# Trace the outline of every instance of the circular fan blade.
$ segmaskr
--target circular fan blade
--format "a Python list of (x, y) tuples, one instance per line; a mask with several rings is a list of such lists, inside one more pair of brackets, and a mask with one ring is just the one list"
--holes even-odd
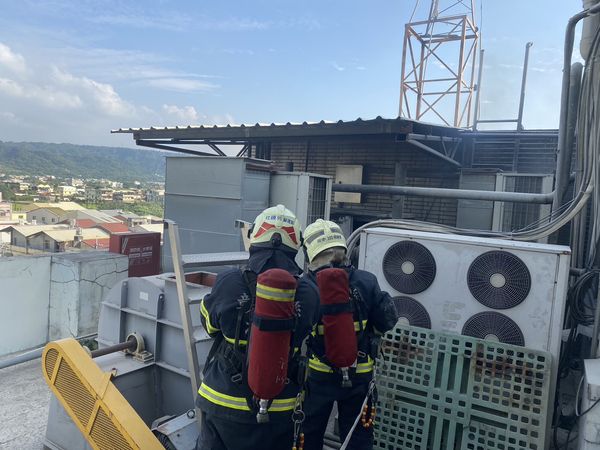
[(525, 342), (523, 334), (516, 323), (508, 317), (500, 313), (494, 312), (482, 312), (475, 315), (468, 319), (464, 325), (462, 330), (462, 334), (482, 339), (496, 340), (502, 343), (515, 345), (524, 346)]
[(431, 329), (431, 319), (424, 306), (414, 299), (406, 296), (392, 297), (398, 316), (398, 320), (401, 325), (406, 325), (424, 328)]
[(411, 241), (401, 241), (391, 246), (384, 255), (382, 266), (384, 275), (389, 284), (399, 292), (407, 294), (414, 294), (422, 292), (428, 288), (433, 282), (436, 274), (436, 263), (430, 251), (424, 245)]
[(519, 305), (528, 296), (531, 285), (531, 277), (528, 269), (521, 259), (507, 251), (489, 251), (477, 257), (468, 268), (467, 283), (470, 291), (477, 301), (490, 308), (497, 309), (507, 309)]

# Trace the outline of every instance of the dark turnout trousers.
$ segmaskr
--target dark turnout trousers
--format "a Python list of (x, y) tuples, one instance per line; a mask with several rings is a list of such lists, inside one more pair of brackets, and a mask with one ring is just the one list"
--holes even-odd
[[(308, 386), (308, 395), (304, 404), (304, 410), (306, 417), (304, 424), (305, 442), (305, 450), (321, 450), (323, 445), (323, 439), (334, 402), (337, 402), (339, 431), (342, 442), (346, 437), (356, 418), (361, 412), (361, 407), (368, 390), (368, 383), (356, 384), (352, 387), (343, 387), (338, 383), (325, 383), (309, 379)], [(359, 420), (348, 446), (347, 450), (371, 450), (373, 445), (373, 434), (372, 427), (365, 429)]]
[(197, 443), (196, 450), (291, 450), (293, 438), (293, 425), (290, 414), (290, 421), (275, 421), (263, 424), (253, 423), (243, 423), (229, 420), (202, 412), (201, 419), (201, 431)]

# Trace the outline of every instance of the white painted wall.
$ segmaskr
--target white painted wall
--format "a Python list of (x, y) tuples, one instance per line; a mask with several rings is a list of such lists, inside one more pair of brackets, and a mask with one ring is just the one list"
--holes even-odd
[(27, 349), (41, 346), (47, 342), (48, 334), (48, 314), (50, 287), (50, 274), (51, 256), (25, 256), (0, 258), (0, 356)]

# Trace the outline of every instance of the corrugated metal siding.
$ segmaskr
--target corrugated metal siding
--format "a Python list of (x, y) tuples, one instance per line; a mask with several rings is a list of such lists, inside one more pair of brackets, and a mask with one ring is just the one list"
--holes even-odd
[[(271, 159), (275, 161), (280, 170), (285, 169), (287, 162), (293, 162), (293, 170), (319, 173), (335, 177), (336, 166), (344, 164), (363, 164), (363, 184), (394, 185), (395, 163), (401, 163), (407, 170), (407, 185), (417, 186), (458, 188), (459, 177), (456, 169), (449, 164), (406, 143), (387, 140), (349, 140), (335, 140), (313, 141), (309, 143), (296, 141), (271, 143)], [(407, 197), (404, 204), (404, 217), (452, 225), (456, 223), (456, 200)], [(363, 194), (361, 204), (345, 204), (344, 208), (356, 213), (363, 211), (377, 211), (383, 215), (391, 213), (392, 199), (390, 195)], [(339, 203), (332, 202), (332, 208), (340, 207)]]

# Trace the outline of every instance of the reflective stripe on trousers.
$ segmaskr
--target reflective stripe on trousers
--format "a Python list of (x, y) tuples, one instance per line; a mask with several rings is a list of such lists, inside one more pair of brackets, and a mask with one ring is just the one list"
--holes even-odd
[[(228, 408), (244, 411), (251, 411), (245, 398), (241, 397), (236, 397), (221, 393), (211, 388), (204, 383), (202, 383), (197, 393), (212, 403)], [(280, 412), (293, 410), (295, 404), (296, 398), (274, 399), (268, 410), (270, 412)]]

